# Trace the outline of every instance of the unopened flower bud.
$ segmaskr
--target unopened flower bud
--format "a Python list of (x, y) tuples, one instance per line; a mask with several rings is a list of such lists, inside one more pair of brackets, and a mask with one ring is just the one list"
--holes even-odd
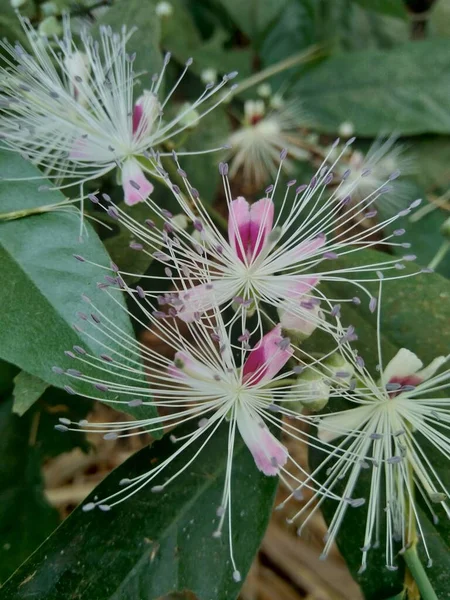
[(353, 123), (347, 121), (340, 123), (338, 130), (339, 136), (344, 137), (342, 138), (347, 138), (351, 137), (354, 133), (354, 127)]
[(215, 83), (217, 79), (217, 71), (213, 68), (208, 68), (201, 71), (200, 77), (203, 83), (207, 84), (211, 83)]
[(450, 217), (448, 217), (444, 223), (442, 225), (440, 229), (440, 231), (444, 237), (450, 238)]
[(171, 219), (171, 223), (176, 227), (184, 230), (188, 228), (189, 222), (188, 217), (184, 214), (181, 213), (176, 215)]
[(288, 398), (284, 405), (288, 409), (300, 413), (306, 408), (311, 411), (316, 412), (322, 410), (328, 402), (330, 391), (330, 387), (327, 382), (327, 378), (321, 373), (310, 368), (304, 371), (297, 379), (297, 383), (292, 386)]
[(194, 109), (188, 110), (191, 105), (189, 103), (185, 103), (181, 108), (180, 113), (185, 113), (180, 120), (180, 124), (184, 126), (189, 128), (193, 128), (197, 126), (200, 117), (198, 112)]
[(38, 32), (41, 36), (45, 37), (58, 36), (63, 33), (62, 25), (55, 16), (50, 16), (42, 20), (38, 27)]
[(46, 17), (55, 16), (60, 14), (61, 10), (57, 3), (51, 1), (47, 1), (40, 5), (41, 10), (43, 15)]
[(173, 13), (173, 7), (171, 3), (166, 1), (161, 1), (156, 4), (155, 8), (155, 12), (157, 16), (161, 18), (165, 18), (170, 17)]
[(17, 9), (22, 7), (29, 1), (27, 0), (10, 0), (10, 5), (11, 3), (12, 8)]
[(322, 362), (322, 370), (327, 377), (333, 381), (333, 384), (348, 387), (354, 375), (354, 367), (340, 354), (336, 352), (332, 355)]
[(283, 97), (279, 94), (274, 94), (270, 99), (269, 101), (270, 107), (276, 110), (277, 110), (283, 107), (285, 103)]
[(257, 91), (258, 95), (263, 98), (268, 98), (271, 94), (272, 90), (270, 84), (266, 83), (263, 83), (258, 86)]
[(320, 309), (320, 305), (312, 300), (305, 296), (304, 307), (300, 308), (293, 307), (292, 302), (284, 301), (278, 309), (278, 313), (281, 325), (286, 334), (297, 342), (300, 342), (308, 338), (315, 330), (317, 326), (323, 318), (323, 314)]

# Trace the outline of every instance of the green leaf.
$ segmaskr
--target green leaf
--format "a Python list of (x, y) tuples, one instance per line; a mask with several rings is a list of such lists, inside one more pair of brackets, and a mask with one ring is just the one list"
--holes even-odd
[(403, 44), (388, 51), (372, 50), (341, 54), (333, 57), (303, 75), (294, 88), (320, 129), (329, 132), (335, 132), (343, 121), (351, 121), (358, 135), (374, 136), (383, 131), (394, 131), (399, 134), (415, 134), (429, 132), (450, 133), (450, 113), (442, 109), (450, 93), (450, 70), (447, 59), (450, 49), (450, 40), (426, 40)]
[(13, 412), (18, 415), (21, 416), (39, 399), (47, 388), (49, 384), (34, 376), (24, 371), (20, 371), (18, 375), (14, 378), (13, 405)]
[[(228, 426), (222, 425), (199, 457), (168, 486), (162, 495), (153, 493), (147, 487), (107, 512), (85, 512), (79, 507), (2, 588), (2, 600), (18, 600), (32, 596), (34, 600), (63, 600), (77, 598), (90, 598), (124, 600), (170, 596), (174, 592), (184, 592), (189, 599), (193, 593), (200, 600), (231, 600), (237, 596), (240, 585), (233, 581), (226, 526), (221, 540), (212, 537), (217, 518), (216, 511), (221, 502), (227, 457)], [(251, 455), (240, 437), (235, 446), (232, 479), (232, 505), (233, 539), (236, 562), (244, 578), (257, 550), (269, 517), (277, 481), (258, 472)], [(163, 460), (174, 452), (174, 446), (167, 436), (152, 447), (141, 450), (117, 469), (90, 496), (104, 497), (118, 490), (119, 479), (133, 477), (146, 471), (150, 465)], [(167, 467), (165, 478), (175, 474), (193, 456), (199, 445), (186, 450)]]
[(0, 495), (0, 582), (4, 581), (52, 531), (58, 524), (58, 514), (47, 503), (44, 497), (40, 469), (39, 454), (33, 444), (33, 434), (34, 422), (30, 415), (19, 417), (11, 413), (12, 400), (0, 401)]
[(276, 18), (286, 6), (288, 0), (278, 0), (276, 3), (271, 0), (248, 0), (246, 3), (239, 0), (219, 0), (223, 6), (235, 23), (237, 27), (253, 41), (257, 41), (261, 35), (266, 29)]
[(369, 10), (379, 12), (391, 16), (406, 19), (407, 15), (406, 7), (404, 3), (397, 0), (352, 0), (356, 3)]
[(148, 2), (142, 2), (142, 0), (116, 0), (113, 5), (98, 20), (99, 25), (110, 26), (114, 32), (120, 32), (124, 24), (129, 31), (134, 27), (136, 28), (127, 45), (127, 51), (130, 55), (135, 52), (136, 56), (133, 66), (135, 73), (140, 75), (139, 89), (151, 88), (151, 76), (160, 71), (162, 64), (162, 59), (159, 46), (161, 32), (159, 19), (155, 15), (153, 10), (149, 10)]
[[(316, 42), (316, 8), (314, 0), (307, 0), (300, 2), (297, 0), (290, 0), (281, 12), (276, 20), (269, 29), (262, 42), (260, 52), (262, 64), (265, 67), (278, 62), (307, 47)], [(276, 86), (280, 86), (286, 78), (286, 73), (282, 73), (271, 81), (276, 91)]]
[[(55, 365), (65, 369), (78, 366), (63, 353), (78, 344), (95, 354), (106, 351), (100, 344), (85, 338), (71, 326), (74, 322), (83, 323), (76, 316), (79, 311), (93, 313), (95, 305), (127, 334), (133, 337), (133, 331), (121, 297), (111, 300), (96, 284), (105, 272), (87, 262), (81, 263), (73, 258), (73, 254), (81, 254), (88, 260), (104, 265), (109, 265), (110, 259), (93, 229), (87, 223), (87, 232), (81, 244), (78, 240), (79, 217), (75, 214), (52, 212), (0, 223), (0, 255), (3, 285), (0, 290), (0, 302), (2, 306), (0, 317), (0, 357), (18, 366), (29, 374), (58, 387), (62, 387), (71, 381), (51, 371)], [(59, 191), (51, 190), (37, 192), (37, 183), (32, 181), (11, 182), (1, 181), (0, 186), (0, 205), (5, 213), (14, 209), (31, 208), (61, 202), (63, 198)], [(41, 175), (38, 170), (14, 153), (1, 152), (0, 176), (12, 177), (16, 172), (25, 178)], [(154, 407), (131, 407), (125, 406), (124, 410), (136, 416), (156, 415)], [(91, 385), (77, 380), (76, 389), (81, 393), (91, 395), (94, 389)], [(87, 364), (83, 364), (83, 372), (95, 377), (99, 374)], [(87, 294), (93, 304), (87, 304), (81, 300), (82, 294)], [(115, 350), (114, 341), (107, 340), (109, 348)], [(105, 392), (105, 403), (111, 397)], [(109, 377), (115, 379), (112, 368)]]

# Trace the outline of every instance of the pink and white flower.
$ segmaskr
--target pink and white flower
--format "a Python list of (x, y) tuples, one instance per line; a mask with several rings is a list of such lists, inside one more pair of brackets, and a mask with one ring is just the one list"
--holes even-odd
[[(225, 308), (233, 306), (243, 319), (256, 311), (259, 330), (270, 306), (277, 309), (281, 324), (307, 338), (316, 327), (327, 330), (335, 326), (329, 319), (338, 316), (341, 302), (361, 303), (360, 297), (329, 299), (320, 282), (341, 282), (353, 284), (367, 299), (371, 310), (375, 309), (376, 301), (364, 283), (378, 280), (380, 272), (387, 280), (411, 276), (400, 274), (405, 262), (416, 259), (411, 253), (397, 258), (386, 254), (375, 255), (365, 264), (344, 262), (346, 257), (377, 245), (406, 248), (411, 245), (397, 240), (406, 232), (403, 228), (388, 229), (398, 218), (407, 216), (421, 201), (412, 202), (410, 207), (387, 220), (378, 222), (363, 230), (357, 224), (357, 217), (368, 213), (371, 204), (388, 189), (388, 182), (346, 212), (347, 202), (340, 199), (340, 184), (331, 187), (338, 158), (330, 164), (325, 160), (309, 183), (298, 186), (295, 181), (289, 182), (284, 192), (277, 195), (278, 180), (266, 190), (266, 196), (251, 204), (243, 196), (232, 197), (226, 164), (220, 164), (228, 208), (227, 236), (220, 231), (180, 167), (179, 173), (185, 184), (185, 191), (172, 183), (165, 172), (160, 168), (160, 176), (165, 177), (194, 231), (175, 227), (167, 213), (150, 200), (149, 205), (165, 221), (163, 231), (136, 221), (118, 207), (114, 208), (116, 218), (133, 233), (139, 249), (152, 255), (164, 264), (168, 284), (177, 290), (167, 294), (167, 284), (162, 281), (163, 289), (158, 291), (185, 322), (193, 322), (216, 306)], [(112, 209), (100, 199), (92, 198), (107, 210)]]
[[(282, 414), (297, 414), (282, 407), (283, 398), (287, 398), (298, 368), (289, 363), (294, 351), (288, 338), (284, 338), (279, 324), (265, 335), (250, 349), (248, 332), (234, 345), (230, 338), (230, 328), (225, 324), (220, 311), (216, 309), (210, 319), (202, 319), (187, 325), (187, 331), (181, 332), (173, 311), (154, 310), (140, 290), (138, 294), (123, 281), (119, 286), (105, 287), (105, 293), (113, 298), (120, 292), (129, 293), (131, 301), (138, 303), (153, 335), (159, 338), (165, 351), (135, 342), (110, 321), (102, 311), (89, 300), (89, 316), (81, 312), (76, 328), (99, 348), (99, 356), (78, 345), (65, 353), (69, 360), (76, 362), (77, 369), (54, 367), (54, 372), (72, 378), (75, 383), (64, 387), (70, 393), (79, 393), (77, 384), (82, 382), (81, 393), (90, 398), (112, 402), (116, 406), (153, 406), (163, 411), (157, 416), (134, 421), (121, 421), (110, 423), (74, 423), (62, 418), (56, 428), (61, 431), (78, 430), (103, 433), (106, 440), (186, 425), (178, 439), (176, 428), (171, 434), (175, 452), (170, 457), (139, 476), (123, 481), (121, 489), (108, 497), (85, 505), (85, 511), (97, 507), (107, 511), (148, 484), (153, 486), (152, 491), (161, 493), (195, 459), (201, 460), (201, 453), (220, 427), (227, 429), (228, 448), (224, 448), (227, 461), (224, 489), (214, 536), (220, 537), (231, 500), (234, 447), (239, 435), (253, 457), (256, 468), (266, 476), (288, 477), (287, 463), (291, 458), (286, 447), (275, 435), (278, 430), (295, 437), (301, 437), (301, 432), (291, 425), (286, 428)], [(194, 453), (170, 479), (164, 479), (164, 468), (188, 449), (190, 457)], [(295, 400), (309, 399), (310, 388), (297, 383)], [(236, 582), (241, 577), (230, 552)], [(92, 395), (86, 394), (86, 384), (92, 386)], [(145, 365), (145, 380), (142, 376), (141, 358)], [(167, 347), (172, 348), (173, 354), (167, 358)], [(142, 324), (141, 316), (130, 315)]]
[(170, 56), (166, 55), (161, 72), (149, 81), (149, 87), (138, 99), (132, 99), (137, 75), (133, 68), (134, 56), (127, 53), (127, 42), (132, 33), (123, 28), (120, 34), (114, 34), (108, 26), (100, 29), (100, 46), (86, 30), (81, 33), (81, 46), (77, 46), (72, 38), (68, 18), (64, 23), (64, 33), (56, 48), (53, 40), (40, 37), (26, 18), (19, 18), (31, 50), (31, 55), (18, 44), (14, 46), (5, 41), (0, 42), (7, 55), (8, 67), (0, 67), (2, 83), (0, 126), (2, 132), (1, 141), (3, 147), (20, 153), (42, 168), (46, 177), (52, 179), (60, 188), (75, 185), (83, 186), (87, 181), (101, 177), (116, 168), (120, 169), (126, 204), (133, 204), (146, 199), (153, 189), (146, 176), (156, 173), (145, 156), (166, 141), (187, 129), (185, 122), (188, 115), (195, 114), (197, 121), (223, 101), (223, 97), (200, 112), (199, 108), (221, 89), (236, 73), (226, 75), (218, 85), (208, 85), (199, 98), (168, 121), (163, 120), (167, 104), (192, 61), (188, 60), (180, 77), (164, 99), (160, 97), (160, 88)]
[[(420, 538), (430, 564), (432, 562), (419, 512), (416, 507), (417, 496), (421, 496), (435, 519), (434, 505), (439, 505), (450, 519), (450, 507), (447, 502), (450, 493), (444, 474), (434, 456), (441, 455), (445, 461), (450, 460), (450, 441), (447, 434), (450, 421), (450, 398), (446, 397), (450, 383), (450, 368), (440, 371), (450, 357), (438, 356), (424, 369), (422, 361), (412, 352), (402, 347), (384, 369), (381, 363), (379, 379), (375, 380), (365, 367), (362, 359), (345, 343), (341, 348), (346, 361), (353, 366), (354, 385), (336, 390), (331, 394), (348, 400), (349, 408), (310, 419), (303, 417), (305, 421), (313, 421), (318, 428), (318, 438), (321, 442), (322, 462), (312, 473), (330, 493), (339, 491), (342, 496), (336, 507), (325, 542), (324, 557), (330, 551), (349, 508), (366, 504), (364, 536), (360, 541), (362, 555), (361, 572), (366, 569), (369, 553), (375, 553), (378, 547), (383, 548), (386, 567), (391, 570), (397, 569), (396, 556)], [(298, 518), (312, 506), (309, 502), (294, 518)], [(333, 399), (328, 404), (329, 410), (333, 411)], [(357, 485), (365, 477), (365, 485)]]

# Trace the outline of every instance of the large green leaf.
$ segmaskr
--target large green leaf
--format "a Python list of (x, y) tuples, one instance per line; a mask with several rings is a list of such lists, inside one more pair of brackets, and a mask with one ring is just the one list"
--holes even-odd
[(219, 0), (234, 21), (237, 27), (253, 41), (257, 41), (261, 35), (281, 12), (287, 4), (287, 0), (278, 0), (276, 3), (271, 0), (248, 0), (246, 3), (239, 0)]
[[(93, 262), (108, 265), (110, 260), (103, 246), (92, 228), (87, 223), (87, 232), (81, 244), (78, 240), (79, 215), (57, 212), (51, 212), (0, 223), (0, 249), (2, 285), (0, 291), (1, 312), (0, 317), (0, 357), (18, 366), (28, 373), (60, 388), (71, 381), (51, 370), (55, 365), (65, 369), (79, 366), (73, 360), (64, 355), (64, 351), (71, 350), (74, 345), (80, 345), (97, 354), (105, 351), (99, 344), (87, 339), (73, 328), (73, 322), (84, 323), (77, 318), (77, 312), (95, 313), (95, 309), (80, 298), (85, 293), (96, 306), (127, 334), (134, 336), (131, 324), (120, 298), (118, 303), (111, 300), (97, 286), (97, 281), (103, 278), (105, 272), (92, 265), (74, 260), (74, 254), (82, 255)], [(3, 213), (20, 209), (30, 209), (63, 201), (61, 193), (55, 190), (37, 191), (38, 182), (30, 181), (12, 182), (2, 181), (0, 185), (0, 204)], [(40, 172), (15, 153), (1, 152), (0, 176), (36, 177)], [(156, 413), (154, 407), (129, 407), (125, 404), (125, 411), (137, 416)], [(74, 386), (80, 393), (93, 394), (93, 387), (78, 380)], [(95, 375), (95, 371), (83, 363), (83, 372)], [(105, 392), (105, 402), (110, 397)], [(108, 346), (114, 349), (114, 341)]]
[(372, 50), (336, 55), (307, 73), (296, 83), (295, 90), (322, 131), (335, 132), (341, 122), (348, 121), (353, 123), (357, 134), (370, 136), (391, 130), (401, 134), (414, 134), (427, 132), (446, 133), (450, 131), (450, 112), (443, 110), (450, 93), (450, 64), (448, 57), (450, 50), (450, 40), (441, 39), (405, 43), (388, 51)]
[(136, 73), (143, 73), (140, 77), (139, 89), (151, 88), (151, 78), (153, 74), (158, 73), (162, 65), (162, 58), (159, 49), (159, 44), (161, 32), (159, 20), (153, 10), (149, 10), (149, 3), (141, 0), (116, 0), (111, 8), (106, 11), (98, 21), (100, 25), (110, 26), (116, 32), (120, 32), (124, 24), (129, 31), (134, 27), (136, 28), (127, 45), (128, 54), (137, 53), (133, 65)]
[[(222, 425), (199, 457), (169, 485), (163, 495), (152, 493), (148, 487), (106, 512), (84, 512), (79, 507), (2, 588), (2, 600), (18, 600), (32, 596), (36, 600), (63, 600), (77, 598), (90, 598), (98, 600), (134, 600), (138, 598), (155, 599), (175, 591), (188, 591), (200, 600), (231, 600), (237, 596), (240, 586), (233, 580), (229, 554), (229, 545), (226, 527), (221, 540), (212, 537), (217, 518), (216, 511), (221, 502), (227, 456), (228, 426)], [(252, 456), (240, 438), (235, 447), (232, 480), (232, 506), (233, 540), (236, 562), (244, 578), (256, 552), (265, 529), (272, 504), (277, 481), (264, 476), (256, 470)], [(111, 474), (93, 493), (91, 497), (103, 497), (117, 490), (119, 480), (143, 473), (152, 465), (173, 453), (175, 447), (166, 436), (152, 447), (141, 450)], [(196, 447), (186, 451), (167, 468), (165, 478), (176, 473), (194, 453)]]
[(35, 445), (35, 423), (30, 414), (21, 418), (11, 413), (12, 400), (2, 400), (0, 404), (0, 517), (0, 582), (4, 581), (52, 531), (58, 525), (58, 514), (47, 503), (44, 497), (40, 471), (40, 457)]

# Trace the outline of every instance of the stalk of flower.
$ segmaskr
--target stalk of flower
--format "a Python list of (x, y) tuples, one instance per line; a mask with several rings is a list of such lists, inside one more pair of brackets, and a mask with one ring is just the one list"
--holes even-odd
[[(183, 334), (173, 311), (163, 312), (154, 308), (148, 300), (122, 282), (104, 288), (109, 297), (117, 302), (117, 293), (125, 293), (141, 307), (142, 316), (131, 315), (140, 324), (151, 328), (153, 333), (174, 352), (170, 357), (140, 343), (124, 332), (103, 312), (87, 298), (90, 314), (79, 313), (81, 325), (74, 325), (89, 340), (94, 340), (100, 349), (98, 357), (79, 345), (66, 352), (66, 356), (75, 361), (78, 368), (63, 369), (54, 366), (54, 372), (71, 378), (75, 384), (65, 386), (66, 392), (75, 393), (76, 381), (92, 384), (92, 394), (86, 397), (102, 400), (109, 391), (116, 407), (153, 405), (162, 411), (157, 417), (132, 421), (90, 424), (87, 420), (75, 423), (62, 418), (56, 428), (63, 432), (69, 429), (102, 433), (107, 440), (172, 428), (181, 424), (192, 423), (192, 432), (176, 438), (176, 429), (171, 436), (175, 449), (171, 456), (140, 476), (122, 481), (120, 490), (110, 496), (85, 505), (84, 510), (100, 509), (106, 512), (147, 485), (152, 485), (152, 492), (160, 493), (195, 460), (201, 460), (200, 455), (220, 425), (229, 429), (226, 471), (222, 501), (217, 511), (218, 519), (213, 536), (220, 537), (227, 516), (234, 579), (239, 582), (240, 574), (233, 557), (231, 513), (227, 510), (231, 503), (233, 452), (236, 436), (240, 435), (254, 458), (256, 467), (267, 476), (287, 477), (286, 463), (290, 458), (286, 448), (271, 431), (266, 422), (292, 436), (293, 427), (284, 428), (283, 414), (296, 414), (274, 404), (290, 393), (291, 383), (296, 383), (296, 399), (311, 399), (311, 385), (302, 386), (296, 378), (297, 370), (305, 368), (297, 364), (290, 366), (293, 350), (289, 339), (283, 336), (279, 325), (268, 332), (250, 350), (248, 334), (233, 342), (218, 308), (198, 321), (188, 324), (188, 334)], [(174, 476), (164, 480), (164, 469), (190, 447), (196, 447), (193, 455)], [(144, 361), (147, 384), (141, 377), (141, 357)], [(318, 482), (313, 482), (321, 494), (323, 490)], [(311, 368), (316, 368), (317, 361), (311, 360)], [(93, 368), (99, 376), (92, 376)], [(89, 374), (83, 372), (89, 366)]]
[[(348, 212), (349, 196), (342, 201), (340, 194), (341, 183), (331, 189), (333, 170), (338, 163), (339, 157), (330, 164), (324, 161), (309, 184), (297, 186), (295, 181), (289, 182), (283, 192), (278, 190), (279, 177), (285, 155), (283, 151), (275, 184), (266, 189), (266, 197), (250, 205), (243, 197), (233, 198), (227, 174), (227, 164), (220, 165), (229, 213), (227, 237), (219, 230), (181, 168), (177, 170), (184, 183), (185, 191), (173, 184), (165, 172), (160, 171), (192, 225), (194, 232), (182, 230), (170, 223), (170, 216), (150, 199), (145, 200), (150, 208), (166, 220), (163, 231), (158, 231), (152, 221), (141, 224), (105, 198), (92, 197), (130, 230), (136, 239), (132, 246), (137, 250), (150, 253), (165, 265), (170, 280), (172, 268), (179, 271), (176, 290), (171, 299), (166, 286), (162, 293), (166, 294), (164, 301), (172, 305), (179, 317), (186, 321), (193, 320), (216, 304), (224, 307), (233, 306), (238, 312), (250, 314), (256, 311), (260, 328), (268, 306), (276, 307), (282, 324), (289, 330), (293, 318), (307, 324), (326, 329), (332, 326), (329, 321), (339, 312), (339, 305), (344, 302), (360, 303), (360, 298), (346, 299), (328, 297), (319, 286), (320, 282), (348, 282), (368, 298), (371, 309), (375, 310), (376, 302), (364, 284), (378, 279), (376, 272), (381, 271), (388, 280), (407, 276), (398, 273), (414, 256), (406, 253), (401, 259), (386, 255), (381, 261), (359, 266), (339, 266), (339, 258), (379, 245), (409, 248), (409, 244), (397, 240), (406, 232), (400, 228), (384, 235), (383, 230), (420, 204), (420, 200), (413, 201), (408, 208), (384, 221), (373, 224), (362, 232), (357, 223), (358, 216), (374, 214), (370, 206), (389, 189), (388, 182), (360, 201)], [(276, 216), (274, 198), (276, 193), (280, 195), (277, 204), (279, 208)]]
[[(277, 165), (280, 151), (286, 148), (290, 157), (300, 160), (307, 158), (309, 154), (300, 147), (301, 137), (299, 130), (304, 119), (300, 107), (293, 102), (282, 103), (275, 109), (269, 109), (263, 100), (247, 100), (244, 105), (244, 114), (239, 127), (230, 135), (227, 141), (230, 147), (228, 157), (230, 161), (230, 175), (232, 179), (241, 171), (244, 186), (254, 189), (259, 189), (271, 178), (275, 178), (277, 171)], [(288, 172), (292, 170), (292, 162), (288, 158), (284, 163), (284, 169)]]
[[(340, 396), (350, 403), (351, 408), (306, 419), (318, 426), (318, 437), (323, 443), (324, 460), (311, 476), (319, 480), (331, 492), (342, 495), (330, 523), (323, 554), (326, 557), (343, 523), (349, 504), (345, 499), (352, 497), (364, 472), (371, 471), (365, 493), (356, 503), (366, 505), (364, 537), (361, 541), (361, 572), (365, 570), (369, 559), (369, 553), (380, 546), (384, 547), (386, 567), (391, 570), (397, 570), (396, 556), (421, 540), (430, 565), (432, 561), (417, 506), (417, 494), (423, 499), (436, 523), (438, 519), (434, 506), (439, 505), (450, 519), (450, 507), (447, 502), (449, 491), (429, 451), (440, 453), (445, 460), (450, 460), (450, 442), (448, 436), (450, 420), (450, 398), (445, 397), (450, 385), (449, 356), (438, 356), (425, 369), (421, 360), (407, 348), (401, 348), (391, 361), (384, 367), (380, 343), (380, 310), (378, 310), (378, 333), (379, 374), (376, 380), (367, 370), (361, 357), (355, 354), (346, 341), (341, 346), (342, 355), (353, 366), (355, 379), (353, 385), (340, 391)], [(313, 505), (312, 499), (293, 519), (300, 517)], [(308, 516), (299, 529), (299, 535), (310, 517)], [(385, 532), (379, 527), (385, 520)], [(438, 372), (446, 364), (446, 368)]]
[[(163, 119), (167, 105), (193, 60), (188, 60), (179, 78), (163, 100), (159, 97), (161, 85), (170, 56), (166, 55), (161, 72), (151, 77), (151, 86), (136, 99), (132, 97), (137, 75), (133, 69), (134, 55), (128, 55), (126, 48), (128, 40), (133, 31), (127, 32), (125, 26), (120, 34), (113, 33), (109, 27), (100, 28), (100, 42), (95, 41), (85, 30), (81, 34), (81, 46), (77, 46), (72, 38), (69, 20), (65, 20), (63, 37), (54, 41), (39, 36), (26, 18), (19, 18), (31, 49), (31, 55), (18, 43), (14, 46), (3, 40), (1, 45), (5, 51), (6, 68), (1, 66), (2, 86), (0, 124), (2, 147), (20, 153), (42, 168), (47, 178), (53, 179), (59, 188), (78, 185), (82, 188), (87, 181), (99, 178), (117, 167), (120, 171), (126, 203), (131, 205), (153, 192), (153, 186), (145, 175), (154, 173), (147, 160), (142, 160), (146, 153), (189, 128), (193, 123), (186, 123), (186, 117), (195, 114), (198, 120), (215, 108), (224, 98), (208, 103), (237, 73), (227, 74), (218, 85), (207, 85), (201, 96), (166, 123)], [(204, 104), (203, 112), (198, 110)]]

